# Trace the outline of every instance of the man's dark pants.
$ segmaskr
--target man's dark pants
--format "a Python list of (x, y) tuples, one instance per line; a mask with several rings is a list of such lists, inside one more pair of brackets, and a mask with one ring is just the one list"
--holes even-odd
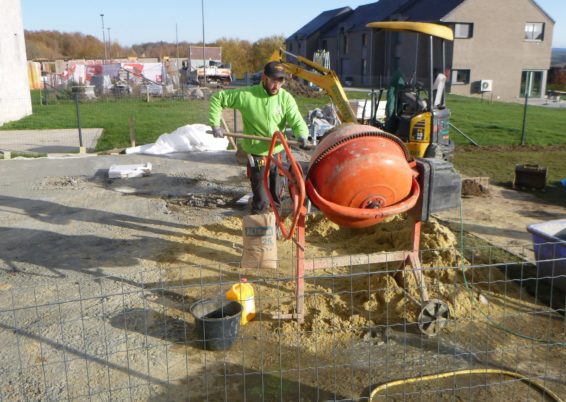
[[(251, 166), (249, 160), (247, 166), (248, 178), (250, 179), (253, 196), (251, 211), (252, 214), (259, 214), (268, 212), (270, 205), (269, 200), (263, 185), (263, 177), (265, 169), (265, 158), (260, 156), (252, 156), (255, 166)], [(280, 197), (282, 185), (282, 178), (279, 174), (277, 166), (273, 163), (271, 163), (268, 181), (271, 195), (278, 211), (281, 212), (281, 201)]]

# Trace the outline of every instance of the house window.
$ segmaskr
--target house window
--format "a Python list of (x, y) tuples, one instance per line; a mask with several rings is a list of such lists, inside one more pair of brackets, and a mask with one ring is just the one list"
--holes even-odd
[(293, 50), (293, 46), (292, 42), (289, 42), (289, 47), (288, 49), (291, 53)]
[(368, 42), (367, 37), (367, 33), (362, 33), (361, 42), (363, 48), (367, 47)]
[(327, 40), (322, 40), (322, 48), (323, 50), (327, 50)]
[(302, 46), (300, 45), (302, 45), (301, 42), (298, 42), (298, 51), (300, 54), (301, 48)]
[(526, 40), (535, 41), (542, 41), (544, 38), (544, 23), (526, 23), (525, 26), (525, 35), (524, 39)]
[(367, 61), (366, 59), (362, 59), (361, 62), (361, 73), (362, 77), (366, 75), (367, 73)]
[(456, 23), (454, 27), (454, 37), (457, 38), (471, 38), (473, 35), (473, 23)]
[(342, 43), (343, 53), (346, 54), (348, 53), (348, 49), (349, 45), (348, 36), (345, 34), (344, 33)]
[(523, 71), (521, 79), (520, 97), (525, 97), (527, 92), (529, 97), (538, 98), (542, 98), (543, 84), (543, 71)]
[(457, 70), (452, 70), (451, 81), (452, 85), (462, 85), (469, 84), (470, 80), (470, 70), (466, 69), (459, 69)]

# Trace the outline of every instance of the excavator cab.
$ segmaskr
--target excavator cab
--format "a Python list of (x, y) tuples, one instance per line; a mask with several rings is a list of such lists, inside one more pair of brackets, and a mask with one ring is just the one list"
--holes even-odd
[[(421, 63), (417, 55), (411, 80), (407, 82), (399, 68), (393, 75), (387, 91), (387, 103), (384, 129), (400, 138), (406, 143), (410, 153), (415, 157), (433, 158), (451, 161), (454, 153), (454, 145), (449, 136), (449, 123), (451, 114), (445, 103), (445, 90), (446, 77), (443, 73), (445, 69), (445, 40), (453, 41), (453, 33), (451, 29), (442, 25), (427, 23), (403, 21), (370, 22), (367, 27), (385, 31), (404, 32), (414, 32), (417, 36), (415, 54), (421, 55), (422, 36), (428, 39), (428, 47), (426, 64)], [(434, 61), (435, 53), (434, 47), (435, 38), (441, 41), (442, 53), (442, 66), (439, 72)], [(425, 72), (427, 76), (422, 77), (421, 70)]]

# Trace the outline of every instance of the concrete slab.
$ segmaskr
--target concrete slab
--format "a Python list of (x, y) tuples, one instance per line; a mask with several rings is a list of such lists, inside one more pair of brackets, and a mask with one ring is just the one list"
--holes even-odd
[[(79, 152), (79, 146), (80, 146), (78, 129), (52, 129), (48, 130), (10, 130), (0, 131), (0, 150), (4, 150), (14, 152), (51, 153), (68, 153)], [(97, 142), (103, 132), (103, 128), (82, 128), (82, 135), (83, 145), (89, 153), (95, 150)]]

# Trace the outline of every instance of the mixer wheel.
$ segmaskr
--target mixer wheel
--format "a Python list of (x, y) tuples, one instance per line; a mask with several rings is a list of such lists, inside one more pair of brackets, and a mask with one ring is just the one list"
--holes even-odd
[(437, 299), (431, 299), (423, 304), (421, 311), (418, 318), (418, 326), (422, 333), (429, 336), (434, 336), (442, 330), (447, 324), (450, 314), (449, 306), (444, 302)]

